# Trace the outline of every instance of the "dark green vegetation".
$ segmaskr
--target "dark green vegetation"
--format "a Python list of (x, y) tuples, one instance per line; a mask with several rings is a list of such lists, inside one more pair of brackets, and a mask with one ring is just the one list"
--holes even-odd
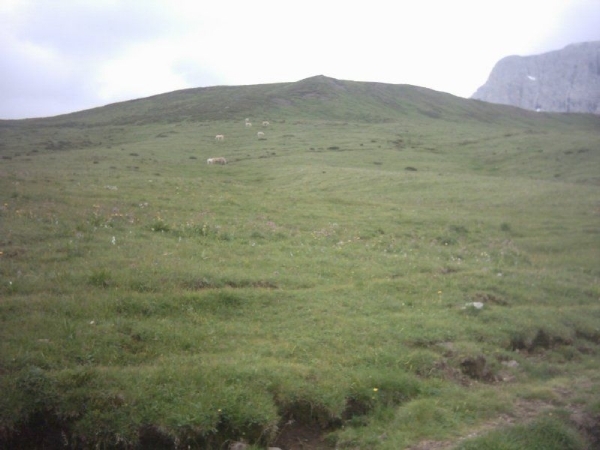
[[(425, 449), (434, 440), (438, 448), (541, 448), (584, 448), (597, 440), (600, 398), (600, 117), (542, 114), (462, 99), (416, 87), (347, 82), (318, 77), (295, 83), (182, 91), (54, 118), (0, 122), (0, 448), (224, 448), (239, 440), (261, 448)], [(206, 165), (207, 157), (226, 156), (228, 165)], [(504, 447), (497, 433), (511, 438)]]

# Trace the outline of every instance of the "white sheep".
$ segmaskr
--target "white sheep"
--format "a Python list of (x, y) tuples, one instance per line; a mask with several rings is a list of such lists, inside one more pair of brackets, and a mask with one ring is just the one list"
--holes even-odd
[(252, 127), (252, 123), (250, 122), (246, 122), (245, 125), (247, 128)]
[(262, 124), (262, 126), (267, 127), (265, 126), (269, 126), (271, 124), (267, 121), (263, 121)]
[(223, 157), (217, 157), (215, 158), (211, 158), (207, 159), (207, 164), (211, 165), (212, 164), (216, 164), (223, 165), (227, 164), (227, 160)]
[(264, 138), (265, 134), (264, 132), (260, 131), (257, 134), (257, 136), (260, 140), (260, 138)]
[(216, 135), (215, 138), (216, 141), (223, 141), (224, 139), (224, 135)]

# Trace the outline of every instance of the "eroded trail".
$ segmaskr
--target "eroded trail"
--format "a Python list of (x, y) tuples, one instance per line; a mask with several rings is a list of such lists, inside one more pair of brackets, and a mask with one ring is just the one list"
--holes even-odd
[(551, 400), (528, 399), (520, 399), (515, 402), (514, 408), (510, 414), (502, 414), (492, 419), (479, 424), (470, 429), (463, 435), (456, 439), (440, 441), (432, 440), (425, 440), (408, 448), (407, 450), (450, 450), (456, 448), (466, 441), (483, 436), (493, 431), (505, 429), (517, 425), (527, 425), (540, 418), (559, 415), (575, 428), (587, 443), (587, 449), (600, 449), (600, 414), (595, 414), (588, 411), (577, 401), (581, 395), (592, 394), (593, 386), (589, 380), (578, 380), (577, 384), (568, 389), (560, 386), (551, 390)]

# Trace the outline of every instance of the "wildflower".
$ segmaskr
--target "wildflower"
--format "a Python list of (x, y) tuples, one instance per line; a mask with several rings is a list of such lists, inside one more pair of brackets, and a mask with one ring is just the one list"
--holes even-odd
[(113, 236), (111, 242), (114, 246), (116, 243), (116, 238), (117, 237)]
[(378, 392), (378, 388), (373, 388), (374, 393), (375, 392)]

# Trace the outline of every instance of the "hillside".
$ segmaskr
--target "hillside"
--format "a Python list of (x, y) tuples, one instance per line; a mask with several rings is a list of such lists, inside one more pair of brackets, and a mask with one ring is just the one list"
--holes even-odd
[[(597, 447), (600, 418), (600, 233), (600, 115), (539, 113), (457, 97), (417, 87), (337, 80), (320, 76), (293, 83), (184, 90), (50, 118), (0, 122), (0, 393), (0, 448), (21, 449), (90, 448), (143, 449), (320, 449), (411, 450), (489, 448), (579, 450)], [(206, 164), (213, 157), (227, 158), (226, 165)]]
[(476, 120), (486, 122), (504, 121), (511, 122), (535, 119), (535, 115), (529, 113), (495, 105), (487, 105), (424, 88), (412, 86), (338, 80), (323, 76), (315, 76), (298, 82), (244, 86), (223, 86), (189, 89), (109, 105), (84, 111), (49, 118), (20, 121), (0, 121), (0, 123), (30, 122), (51, 125), (88, 125), (99, 126), (156, 123), (177, 123), (186, 121), (239, 120), (251, 115), (286, 119), (296, 117), (333, 120), (348, 120), (374, 123), (422, 117), (449, 121)]
[[(267, 119), (272, 122), (301, 121), (305, 123), (333, 122), (371, 124), (375, 126), (388, 124), (390, 129), (402, 127), (390, 140), (404, 147), (411, 139), (409, 130), (414, 130), (419, 136), (411, 141), (413, 146), (423, 146), (432, 138), (439, 144), (459, 148), (480, 148), (482, 157), (489, 142), (500, 141), (505, 137), (533, 134), (545, 135), (544, 139), (552, 140), (553, 133), (562, 130), (568, 133), (596, 131), (600, 123), (598, 116), (580, 114), (547, 114), (528, 111), (518, 108), (462, 98), (420, 87), (380, 83), (339, 80), (323, 76), (315, 76), (297, 82), (246, 86), (222, 86), (182, 90), (54, 117), (22, 120), (0, 120), (0, 153), (6, 158), (26, 152), (45, 150), (88, 149), (128, 142), (140, 138), (135, 131), (150, 127), (163, 127), (163, 137), (176, 132), (170, 127), (186, 125), (203, 127), (220, 122), (230, 124), (238, 123), (247, 117)], [(507, 167), (517, 170), (524, 168), (520, 163), (528, 153), (519, 151), (527, 148), (517, 143), (514, 153), (502, 158), (493, 153)], [(556, 176), (567, 171), (585, 173), (568, 165), (561, 168), (564, 154), (554, 157), (546, 153), (543, 158), (554, 163)], [(590, 167), (585, 158), (578, 158), (575, 164)], [(204, 137), (212, 141), (214, 136)]]
[(532, 56), (510, 56), (502, 59), (494, 67), (486, 83), (478, 89), (472, 98), (493, 103), (510, 105), (531, 110), (555, 112), (572, 112), (600, 114), (600, 42), (585, 42), (567, 46), (563, 49)]

